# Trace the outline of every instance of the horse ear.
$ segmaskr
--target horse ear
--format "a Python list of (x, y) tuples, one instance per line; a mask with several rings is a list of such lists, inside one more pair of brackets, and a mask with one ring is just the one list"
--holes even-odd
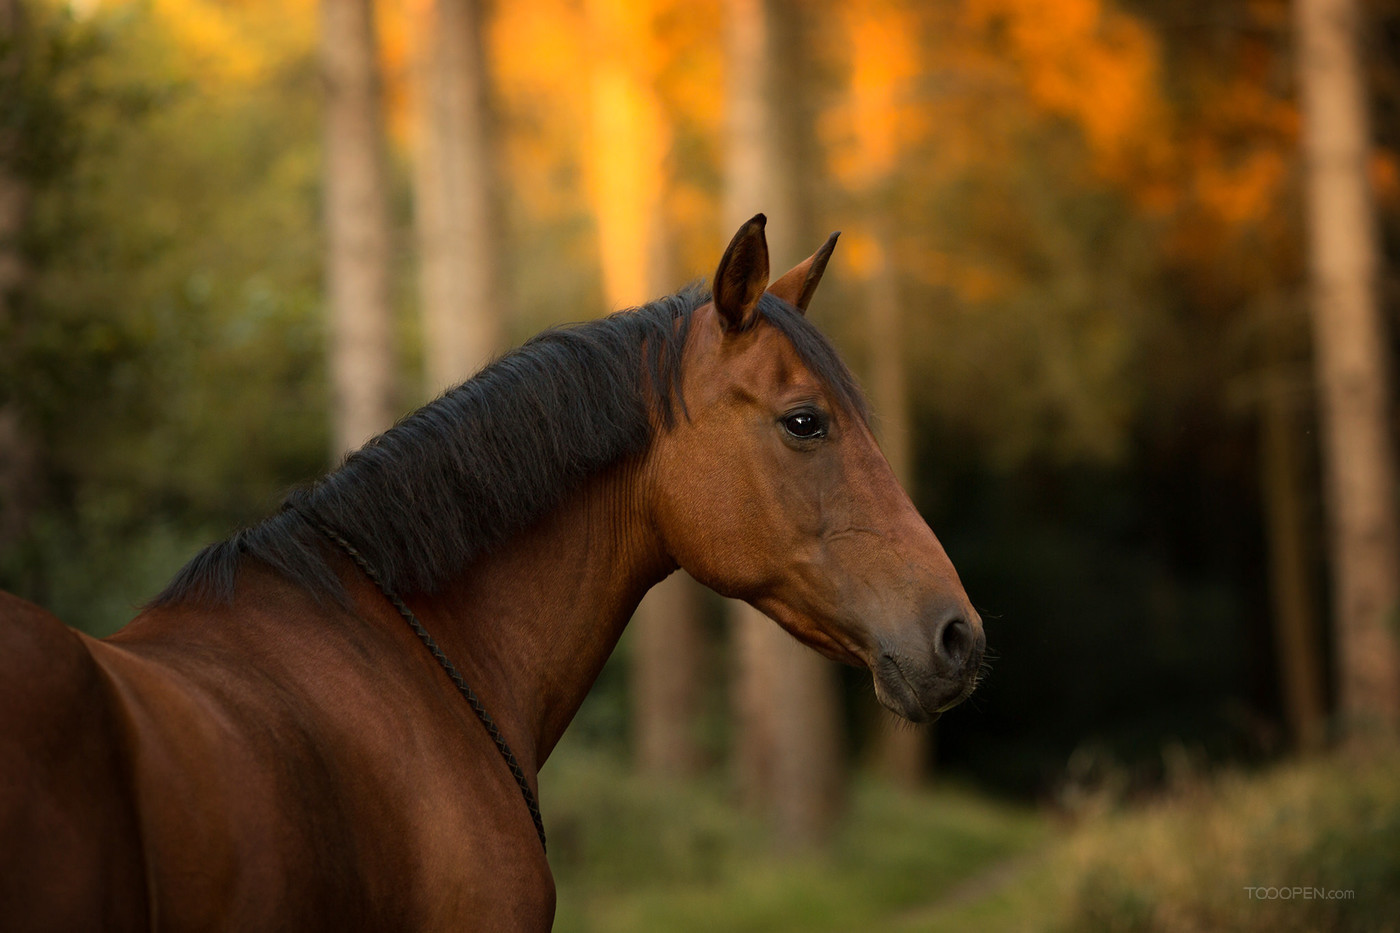
[(767, 291), (791, 304), (801, 311), (805, 312), (821, 279), (840, 233), (839, 231), (831, 234), (819, 250), (806, 260), (791, 269), (773, 284)]
[(769, 272), (769, 259), (765, 235), (766, 217), (761, 212), (744, 224), (734, 236), (720, 261), (714, 277), (713, 300), (725, 332), (742, 331), (752, 323), (758, 304), (767, 284)]

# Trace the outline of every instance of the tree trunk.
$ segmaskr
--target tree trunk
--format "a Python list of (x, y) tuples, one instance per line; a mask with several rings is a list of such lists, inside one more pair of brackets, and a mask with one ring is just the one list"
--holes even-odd
[[(867, 224), (874, 259), (865, 284), (869, 323), (869, 376), (870, 400), (876, 416), (881, 448), (904, 489), (912, 489), (911, 430), (903, 352), (904, 337), (896, 269), (892, 254), (892, 237), (886, 212), (873, 206)], [(933, 733), (931, 726), (909, 724), (880, 709), (874, 756), (877, 770), (903, 787), (913, 788), (925, 781)]]
[(371, 0), (321, 0), (321, 53), (326, 92), (325, 164), (325, 219), (328, 251), (326, 268), (332, 396), (333, 441), (337, 455), (354, 449), (391, 424), (395, 413), (393, 394), (393, 331), (389, 289), (390, 235), (380, 79)]
[(778, 715), (774, 705), (777, 692), (778, 660), (786, 636), (772, 620), (745, 603), (730, 600), (727, 604), (732, 658), (731, 707), (734, 713), (733, 755), (736, 784), (741, 804), (751, 812), (766, 817), (771, 816), (776, 797), (775, 759), (777, 754)]
[[(593, 53), (590, 80), (590, 143), (587, 148), (586, 171), (596, 218), (605, 303), (610, 310), (635, 306), (665, 294), (674, 283), (664, 203), (671, 130), (663, 107), (654, 91), (655, 75), (649, 74), (637, 50), (655, 44), (652, 3), (589, 0), (587, 11)], [(700, 704), (704, 649), (698, 584), (679, 571), (653, 589), (642, 601), (630, 626), (633, 736), (636, 765), (642, 773), (666, 777), (688, 777), (698, 773), (704, 759), (696, 734)]]
[(637, 769), (643, 773), (665, 778), (685, 778), (697, 775), (705, 762), (697, 733), (705, 655), (704, 631), (700, 623), (698, 585), (681, 570), (653, 588), (640, 605), (629, 629), (632, 637), (632, 690), (634, 743)]
[(426, 18), (419, 75), (419, 115), (415, 202), (420, 258), (420, 292), (423, 310), (426, 390), (431, 397), (465, 380), (504, 347), (508, 312), (501, 283), (503, 224), (496, 192), (499, 186), (485, 41), (485, 17), (480, 0), (437, 0), (432, 16)]
[[(24, 537), (38, 497), (39, 477), (37, 447), (13, 399), (0, 397), (0, 556)], [(17, 301), (29, 275), (29, 265), (22, 242), (29, 214), (30, 192), (28, 184), (4, 158), (24, 145), (9, 126), (0, 126), (0, 332), (12, 332), (18, 325)], [(24, 9), (21, 0), (0, 0), (0, 86), (17, 86), (22, 79), (25, 32)], [(16, 362), (9, 358), (14, 351), (13, 344), (0, 348), (0, 365), (9, 369)]]
[(778, 841), (783, 848), (795, 850), (822, 844), (829, 839), (844, 804), (845, 783), (838, 672), (833, 663), (788, 636), (771, 620), (763, 631), (780, 635), (774, 647), (775, 680), (772, 700), (777, 710), (772, 787)]
[(1357, 39), (1358, 14), (1354, 0), (1295, 0), (1306, 172), (1305, 181), (1312, 289), (1315, 364), (1320, 393), (1324, 468), (1329, 514), (1340, 710), (1344, 730), (1356, 737), (1377, 726), (1393, 734), (1400, 721), (1400, 654), (1396, 645), (1397, 610), (1400, 606), (1400, 527), (1397, 523), (1393, 451), (1389, 428), (1390, 381), (1386, 351), (1388, 342), (1377, 301), (1378, 235), (1368, 179), (1369, 128)]
[[(780, 845), (795, 849), (828, 837), (840, 808), (844, 786), (837, 675), (833, 665), (814, 652), (796, 645), (777, 625), (744, 604), (734, 603), (730, 609), (735, 657), (736, 759), (740, 789), (750, 807), (773, 816)], [(798, 96), (781, 82), (795, 76), (799, 33), (796, 12), (783, 0), (730, 0), (727, 11), (728, 43), (727, 97), (729, 112), (725, 209), (725, 236), (759, 210), (769, 213), (768, 241), (773, 270), (780, 272), (802, 255), (796, 235), (808, 228), (797, 184), (803, 174), (800, 162), (801, 116), (792, 109)]]
[(837, 671), (831, 662), (797, 642), (769, 618), (743, 602), (731, 602), (730, 619), (735, 658), (734, 705), (737, 713), (735, 752), (740, 795), (746, 807), (772, 820), (779, 847), (793, 851), (821, 844), (828, 839), (844, 806), (845, 784)]
[(1262, 401), (1260, 463), (1267, 536), (1274, 632), (1285, 718), (1292, 744), (1303, 752), (1319, 749), (1325, 737), (1326, 703), (1321, 655), (1322, 651), (1308, 542), (1311, 538), (1306, 503), (1305, 471), (1296, 391), (1288, 375), (1291, 362), (1286, 346), (1286, 321), (1276, 309), (1265, 323), (1266, 370), (1269, 374)]

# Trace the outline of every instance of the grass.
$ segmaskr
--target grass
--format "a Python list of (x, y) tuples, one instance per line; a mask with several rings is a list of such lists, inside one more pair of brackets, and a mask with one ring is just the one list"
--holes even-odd
[(906, 795), (866, 781), (853, 788), (853, 808), (829, 848), (817, 854), (788, 858), (774, 854), (760, 826), (734, 809), (718, 784), (659, 785), (630, 776), (605, 757), (571, 751), (545, 771), (552, 858), (560, 894), (555, 929), (567, 933), (650, 931), (838, 931), (862, 929), (943, 898), (959, 884), (994, 866), (1040, 846), (1046, 840), (1048, 821), (1033, 810), (996, 803), (965, 790), (950, 788)]
[[(1388, 749), (1367, 754), (1343, 754), (1283, 765), (1261, 774), (1231, 773), (1189, 784), (1149, 806), (1099, 819), (1083, 827), (1065, 845), (1059, 867), (1064, 897), (1054, 929), (1066, 931), (1363, 931), (1400, 931), (1400, 752)], [(1285, 889), (1259, 897), (1245, 888)], [(1320, 891), (1351, 893), (1336, 899), (1316, 895)]]
[[(1107, 800), (1075, 820), (999, 801), (953, 786), (907, 795), (867, 780), (856, 784), (850, 815), (824, 852), (795, 858), (775, 856), (761, 828), (731, 807), (719, 782), (669, 785), (639, 780), (607, 756), (572, 747), (545, 771), (546, 808), (560, 901), (556, 929), (568, 933), (628, 933), (632, 931), (851, 931), (877, 928), (899, 933), (936, 930), (1144, 933), (1148, 931), (1400, 931), (1400, 752), (1390, 750), (1285, 763), (1262, 772), (1187, 776), (1154, 800), (1127, 806)], [(1245, 886), (1351, 891), (1342, 900), (1299, 894), (1251, 899)]]
[[(894, 929), (974, 929), (991, 933), (1189, 933), (1226, 930), (1251, 933), (1400, 930), (1400, 752), (1391, 749), (1362, 754), (1341, 754), (1281, 764), (1260, 773), (1231, 772), (1187, 779), (1148, 804), (1097, 810), (1034, 857), (1013, 883), (929, 918), (927, 925)], [(1350, 893), (1336, 899), (1316, 896), (1319, 891)], [(1246, 888), (1280, 889), (1252, 897)]]

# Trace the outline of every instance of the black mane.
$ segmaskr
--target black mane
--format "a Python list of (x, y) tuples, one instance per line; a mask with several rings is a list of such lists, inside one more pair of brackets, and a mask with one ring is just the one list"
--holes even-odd
[[(435, 592), (466, 565), (558, 504), (579, 483), (612, 463), (644, 451), (651, 441), (654, 405), (666, 429), (685, 405), (680, 390), (682, 352), (694, 310), (709, 301), (709, 293), (694, 287), (637, 309), (615, 313), (601, 320), (549, 329), (484, 368), (479, 374), (409, 415), (347, 458), (341, 467), (313, 484), (290, 491), (281, 512), (199, 552), (151, 604), (168, 605), (188, 600), (222, 602), (232, 598), (239, 566), (246, 557), (260, 561), (311, 592), (345, 603), (344, 588), (326, 560), (326, 541), (304, 516), (310, 514), (345, 537), (369, 560), (387, 587), (403, 596)], [(769, 294), (762, 297), (759, 314), (788, 337), (809, 370), (829, 387), (838, 403), (865, 417), (864, 402), (852, 376), (826, 338), (794, 308)]]

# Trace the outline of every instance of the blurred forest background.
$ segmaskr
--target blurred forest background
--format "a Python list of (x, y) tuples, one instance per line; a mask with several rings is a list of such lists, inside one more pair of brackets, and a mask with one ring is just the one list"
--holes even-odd
[[(863, 378), (886, 453), (951, 556), (985, 620), (993, 661), (987, 682), (931, 732), (897, 727), (875, 705), (867, 675), (822, 662), (744, 607), (726, 605), (678, 575), (651, 594), (541, 781), (564, 929), (1078, 929), (1395, 929), (1400, 912), (1400, 652), (1400, 549), (1393, 466), (1400, 234), (1400, 3), (1395, 0), (873, 0), (857, 4), (799, 0), (0, 0), (0, 584), (93, 634), (112, 633), (200, 546), (276, 509), (281, 493), (540, 328), (639, 304), (708, 275), (738, 222), (766, 211), (775, 269), (787, 269), (838, 228), (844, 233), (812, 314)], [(1353, 898), (1254, 900), (1242, 885), (1320, 885)]]

